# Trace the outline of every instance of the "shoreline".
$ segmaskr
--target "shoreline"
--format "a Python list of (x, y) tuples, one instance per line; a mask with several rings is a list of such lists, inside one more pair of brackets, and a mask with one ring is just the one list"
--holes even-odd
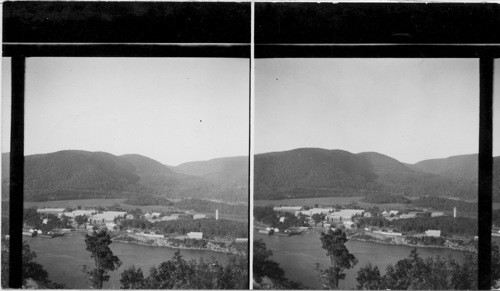
[(459, 251), (477, 253), (477, 250), (473, 251), (463, 248), (458, 248), (443, 246), (423, 245), (416, 245), (405, 243), (393, 243), (376, 240), (365, 239), (357, 238), (348, 237), (347, 237), (349, 240), (356, 241), (370, 242), (375, 243), (389, 245), (401, 245), (410, 247), (425, 248), (430, 248), (449, 249)]
[[(415, 245), (407, 243), (399, 242), (394, 242), (394, 240), (391, 240), (391, 242), (387, 242), (379, 240), (375, 239), (377, 238), (371, 239), (366, 239), (353, 237), (352, 233), (347, 235), (348, 240), (357, 241), (369, 242), (388, 245), (399, 245), (411, 247), (424, 248), (432, 248), (447, 249), (459, 251), (477, 253), (477, 249), (471, 250), (469, 248), (463, 247), (451, 247), (447, 246), (429, 245)], [(322, 232), (323, 230), (324, 229), (317, 228), (313, 228), (300, 233), (302, 234), (306, 234), (312, 232)], [(261, 228), (259, 227), (254, 227), (254, 230), (259, 229)], [(388, 236), (388, 238), (393, 238), (389, 236)]]
[(186, 247), (182, 246), (170, 246), (152, 245), (144, 242), (136, 241), (135, 242), (129, 241), (124, 241), (117, 239), (112, 239), (113, 242), (116, 242), (128, 244), (133, 244), (147, 246), (157, 248), (167, 248), (174, 249), (193, 250), (208, 251), (212, 252), (223, 253), (238, 255), (244, 255), (245, 253), (238, 252), (226, 250), (217, 250), (205, 248)]

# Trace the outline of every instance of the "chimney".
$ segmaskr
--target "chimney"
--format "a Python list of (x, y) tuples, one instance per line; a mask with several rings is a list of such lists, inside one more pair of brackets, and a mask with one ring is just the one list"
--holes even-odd
[(455, 206), (453, 209), (453, 217), (456, 218), (457, 211)]
[(215, 216), (216, 216), (216, 220), (218, 220), (219, 215), (219, 211), (220, 210), (216, 209)]

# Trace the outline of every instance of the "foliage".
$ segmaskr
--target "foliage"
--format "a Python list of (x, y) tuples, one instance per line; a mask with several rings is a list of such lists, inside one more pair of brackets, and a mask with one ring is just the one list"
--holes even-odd
[(358, 272), (357, 283), (358, 281), (357, 289), (377, 290), (381, 289), (383, 285), (382, 280), (382, 276), (381, 278), (380, 272), (377, 266), (372, 266), (370, 262), (369, 264), (361, 268)]
[(452, 218), (454, 217), (420, 217), (404, 219), (400, 219), (389, 221), (383, 217), (377, 216), (379, 217), (366, 217), (358, 218), (358, 222), (361, 227), (369, 226), (382, 227), (393, 227), (405, 233), (409, 233), (413, 232), (418, 233), (422, 233), (430, 229), (441, 230), (443, 236), (460, 235), (473, 236), (477, 235), (477, 219), (462, 217)]
[[(34, 280), (42, 289), (59, 289), (64, 287), (63, 285), (52, 282), (47, 278), (49, 277), (48, 273), (41, 264), (34, 261), (37, 256), (35, 252), (31, 251), (30, 246), (25, 242), (23, 242), (22, 249), (22, 275), (23, 285), (26, 284), (28, 279)], [(4, 248), (6, 249), (2, 249), (2, 285), (4, 281), (3, 277), (5, 272), (8, 278), (8, 269), (9, 253), (8, 248)], [(7, 285), (9, 280), (6, 280)]]
[(176, 202), (174, 206), (179, 209), (191, 210), (198, 213), (214, 213), (218, 208), (219, 212), (219, 218), (223, 215), (230, 215), (243, 216), (248, 217), (248, 205), (235, 205), (224, 203), (215, 202), (206, 200), (196, 199), (183, 199), (182, 201)]
[(446, 239), (442, 237), (423, 236), (421, 237), (410, 236), (406, 236), (406, 238), (410, 244), (417, 245), (421, 245), (428, 246), (426, 245), (435, 246), (444, 246)]
[[(264, 277), (271, 278), (274, 282), (274, 287), (277, 289), (303, 289), (303, 286), (299, 283), (287, 280), (285, 277), (285, 273), (278, 263), (268, 258), (272, 256), (272, 251), (267, 248), (263, 240), (259, 239), (260, 240), (254, 240), (253, 245), (253, 271), (254, 281), (260, 284), (263, 280)], [(254, 285), (254, 289), (258, 289), (259, 285)], [(276, 286), (283, 287), (281, 288), (276, 288)], [(268, 287), (263, 289), (269, 289)]]
[(213, 259), (209, 262), (202, 259), (198, 261), (193, 260), (187, 261), (181, 256), (180, 251), (177, 251), (172, 259), (151, 268), (148, 277), (144, 277), (142, 270), (133, 266), (125, 270), (121, 275), (120, 283), (122, 284), (121, 289), (223, 289), (244, 289), (248, 288), (247, 268), (247, 259), (243, 256), (229, 256), (227, 265), (223, 266)]
[(133, 265), (132, 266), (126, 269), (121, 273), (121, 277), (120, 281), (121, 285), (121, 289), (144, 289), (144, 277), (143, 272), (140, 268), (136, 269)]
[(38, 213), (36, 208), (34, 207), (30, 207), (32, 208), (25, 208), (23, 214), (23, 222), (28, 225), (35, 228), (40, 228), (41, 222), (41, 215)]
[(113, 271), (119, 268), (121, 264), (121, 262), (118, 257), (114, 256), (109, 246), (112, 242), (110, 236), (105, 229), (98, 232), (94, 231), (91, 235), (87, 234), (85, 235), (86, 250), (90, 252), (90, 257), (94, 259), (95, 264), (95, 268), (90, 270), (84, 269), (84, 272), (87, 274), (89, 282), (92, 288), (97, 288), (102, 289), (103, 283), (109, 280), (108, 272)]
[(262, 239), (254, 241), (253, 256), (253, 272), (254, 276), (259, 283), (261, 278), (265, 276), (279, 280), (284, 280), (284, 270), (280, 267), (278, 263), (269, 259), (273, 255), (272, 251), (266, 248), (265, 242)]
[(171, 221), (158, 221), (153, 224), (154, 228), (161, 229), (166, 234), (173, 234), (175, 233), (184, 235), (189, 232), (203, 232), (203, 235), (208, 238), (212, 238), (216, 236), (221, 237), (244, 238), (248, 238), (248, 225), (245, 223), (222, 219), (217, 220), (212, 218), (208, 218), (204, 219), (199, 219), (195, 220), (189, 219), (182, 219)]
[(254, 207), (254, 219), (257, 221), (273, 227), (279, 222), (279, 220), (276, 213), (273, 209), (272, 207)]
[(84, 215), (77, 215), (79, 216), (75, 216), (74, 220), (77, 224), (79, 226), (87, 222), (88, 218)]
[(282, 222), (278, 222), (275, 226), (280, 229), (288, 229), (292, 227), (300, 227), (309, 226), (309, 225), (306, 221), (306, 216), (302, 214), (300, 214), (297, 216), (291, 213), (285, 213), (280, 217), (284, 217), (284, 221)]
[(345, 233), (339, 229), (329, 229), (326, 233), (322, 231), (320, 239), (322, 243), (322, 248), (326, 250), (326, 254), (330, 259), (332, 266), (327, 268), (326, 270), (319, 270), (326, 282), (326, 285), (332, 288), (338, 288), (339, 280), (345, 279), (345, 274), (342, 270), (354, 268), (358, 261), (352, 254), (350, 254), (345, 244), (348, 240)]
[(412, 205), (416, 207), (429, 208), (436, 210), (453, 211), (453, 208), (456, 207), (458, 213), (466, 212), (467, 213), (477, 213), (478, 208), (478, 204), (476, 203), (452, 199), (437, 197), (423, 196), (411, 202)]
[(324, 221), (324, 220), (326, 216), (325, 214), (321, 213), (316, 213), (311, 216), (312, 219), (315, 223), (316, 224), (320, 222)]
[[(381, 276), (377, 267), (373, 267), (369, 265), (362, 267), (358, 273), (358, 289), (369, 289), (428, 290), (439, 290), (454, 289), (458, 290), (477, 289), (477, 280), (478, 264), (477, 255), (472, 253), (465, 253), (462, 265), (450, 258), (444, 259), (439, 257), (423, 259), (419, 256), (416, 248), (411, 251), (408, 258), (400, 260), (394, 264), (387, 266), (385, 275)], [(494, 287), (497, 280), (500, 279), (500, 258), (497, 245), (492, 245), (492, 277), (491, 286)]]
[(279, 199), (325, 197), (358, 196), (365, 196), (378, 195), (382, 193), (399, 196), (402, 201), (401, 196), (445, 196), (467, 198), (477, 198), (477, 184), (469, 181), (461, 181), (442, 175), (422, 172), (389, 157), (376, 153), (366, 153), (354, 154), (340, 150), (328, 150), (316, 148), (302, 148), (289, 151), (260, 154), (254, 156), (255, 166), (255, 191), (255, 199)]

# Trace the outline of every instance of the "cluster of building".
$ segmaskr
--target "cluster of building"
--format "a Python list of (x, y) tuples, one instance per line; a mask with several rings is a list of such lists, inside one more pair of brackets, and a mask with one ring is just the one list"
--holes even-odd
[[(279, 217), (279, 221), (283, 223), (286, 218), (285, 216), (280, 216), (284, 213), (293, 213), (295, 216), (304, 215), (311, 226), (318, 226), (328, 228), (342, 225), (348, 229), (352, 229), (357, 228), (357, 218), (364, 217), (370, 217), (373, 215), (363, 209), (343, 209), (337, 210), (334, 208), (315, 208), (305, 209), (300, 206), (282, 206), (280, 207), (274, 207), (273, 209)], [(415, 211), (406, 213), (402, 213), (398, 210), (386, 210), (379, 214), (388, 220), (415, 218), (418, 217), (436, 217), (445, 216), (445, 213), (440, 211), (429, 212), (421, 211)], [(403, 234), (399, 232), (395, 232), (391, 230), (373, 230), (371, 228), (366, 229), (380, 234), (394, 236), (402, 236)], [(439, 237), (441, 236), (441, 230), (427, 230), (425, 233), (426, 236)], [(317, 214), (324, 215), (324, 221), (320, 222), (314, 221), (313, 216)], [(456, 217), (457, 212), (455, 207), (453, 211), (453, 216)], [(279, 229), (271, 229), (275, 232), (279, 232)], [(266, 229), (268, 232), (270, 229)]]
[[(93, 230), (95, 226), (105, 227), (109, 230), (119, 230), (118, 221), (122, 219), (130, 219), (139, 218), (125, 211), (100, 211), (93, 209), (66, 211), (66, 208), (39, 208), (36, 213), (45, 214), (53, 214), (60, 218), (65, 216), (71, 219), (75, 228), (79, 226), (75, 220), (76, 216), (84, 216), (87, 218), (87, 222), (83, 227), (89, 230)], [(176, 213), (168, 215), (164, 215), (159, 212), (148, 212), (140, 217), (152, 222), (161, 221), (171, 221), (180, 219), (190, 214), (182, 213)], [(202, 238), (202, 233), (193, 232), (195, 233), (188, 234), (188, 238)], [(203, 219), (207, 218), (207, 214), (193, 214), (193, 219)], [(215, 215), (217, 220), (219, 215), (218, 210), (216, 210)], [(145, 233), (140, 233), (141, 235), (145, 235)]]

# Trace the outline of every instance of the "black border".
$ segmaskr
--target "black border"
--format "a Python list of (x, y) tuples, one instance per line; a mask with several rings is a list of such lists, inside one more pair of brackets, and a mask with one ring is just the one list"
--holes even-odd
[(478, 289), (490, 291), (491, 285), (492, 167), (493, 163), (492, 152), (492, 106), (494, 58), (500, 58), (500, 5), (480, 3), (431, 3), (363, 3), (255, 3), (255, 58), (445, 58), (478, 58), (480, 75), (480, 109), (478, 187)]
[[(3, 3), (3, 57), (12, 57), (12, 122), (11, 126), (10, 227), (9, 288), (22, 288), (22, 263), (20, 259), (22, 254), (22, 216), (23, 212), (24, 148), (24, 86), (26, 57), (160, 57), (246, 58), (250, 63), (250, 3), (221, 2), (217, 3), (201, 2), (101, 2), (20, 1)], [(250, 208), (250, 186), (248, 192), (248, 204)], [(250, 258), (250, 245), (248, 245), (248, 258)], [(250, 274), (250, 260), (248, 260), (248, 271)], [(250, 220), (247, 230), (250, 236)], [(247, 160), (250, 166), (250, 154)]]

